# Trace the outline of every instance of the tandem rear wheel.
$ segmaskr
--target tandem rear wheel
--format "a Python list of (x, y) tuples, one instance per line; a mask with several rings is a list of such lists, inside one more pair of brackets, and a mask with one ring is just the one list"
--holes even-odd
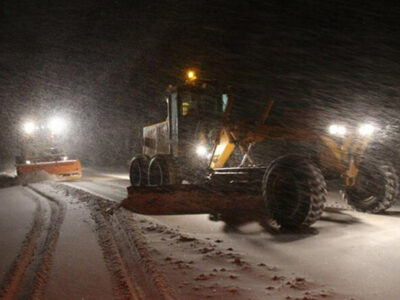
[(174, 162), (170, 156), (164, 155), (156, 155), (150, 160), (148, 170), (148, 181), (149, 185), (154, 186), (170, 185), (176, 183), (176, 168)]
[(132, 186), (143, 186), (147, 185), (148, 181), (148, 177), (147, 173), (148, 173), (149, 158), (145, 155), (138, 155), (134, 157), (133, 157), (130, 163), (130, 168), (129, 172), (130, 182)]
[(157, 186), (174, 184), (176, 180), (176, 173), (174, 163), (170, 157), (165, 155), (157, 155), (151, 158), (145, 155), (137, 155), (131, 160), (130, 165), (129, 178), (130, 176), (130, 182), (132, 186), (148, 186), (146, 185)]

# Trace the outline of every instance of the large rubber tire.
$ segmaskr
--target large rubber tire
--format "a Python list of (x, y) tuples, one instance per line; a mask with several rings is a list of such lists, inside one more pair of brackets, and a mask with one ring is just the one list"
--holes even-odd
[(150, 161), (148, 169), (148, 179), (149, 185), (156, 186), (175, 184), (176, 180), (176, 168), (172, 158), (168, 156), (156, 155)]
[(373, 213), (382, 213), (393, 205), (397, 198), (399, 190), (399, 178), (394, 167), (389, 163), (383, 162), (378, 166), (364, 162), (366, 163), (361, 163), (358, 177), (357, 178), (355, 186), (346, 188), (343, 195), (348, 204), (358, 211)]
[(267, 221), (280, 227), (289, 228), (293, 228), (306, 227), (311, 225), (319, 219), (322, 214), (327, 194), (327, 186), (324, 178), (319, 168), (308, 159), (297, 155), (288, 155), (279, 158), (271, 163), (267, 169), (264, 176), (262, 186), (262, 193), (266, 209)]
[(130, 178), (130, 182), (132, 186), (143, 186), (148, 184), (148, 177), (147, 173), (148, 171), (149, 159), (147, 156), (143, 155), (140, 155), (133, 157), (130, 163), (130, 170), (129, 174)]

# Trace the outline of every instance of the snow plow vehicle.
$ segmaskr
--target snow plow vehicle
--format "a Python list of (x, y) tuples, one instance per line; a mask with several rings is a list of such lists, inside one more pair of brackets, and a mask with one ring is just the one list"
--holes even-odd
[(57, 136), (63, 128), (62, 120), (54, 119), (46, 126), (37, 126), (31, 122), (25, 123), (23, 128), (24, 132), (20, 139), (20, 154), (16, 158), (15, 164), (16, 170), (18, 176), (35, 176), (42, 174), (54, 175), (57, 179), (64, 180), (73, 180), (80, 179), (82, 175), (82, 169), (80, 161), (76, 159), (69, 159), (65, 152), (60, 147), (60, 140)]
[(80, 179), (82, 175), (82, 168), (79, 160), (69, 160), (65, 153), (60, 150), (56, 148), (48, 148), (38, 152), (34, 154), (25, 154), (16, 158), (16, 167), (18, 176), (30, 174), (37, 174), (42, 171), (50, 175), (55, 175), (58, 179), (69, 180)]
[[(130, 179), (131, 185), (128, 189), (128, 197), (122, 201), (121, 206), (132, 211), (145, 214), (184, 214), (209, 213), (212, 220), (221, 220), (232, 225), (240, 223), (244, 218), (278, 226), (291, 228), (309, 226), (318, 220), (323, 211), (327, 194), (327, 186), (324, 175), (334, 174), (342, 178), (346, 196), (350, 205), (359, 210), (375, 213), (379, 213), (390, 207), (396, 198), (399, 183), (396, 173), (389, 163), (371, 167), (363, 158), (372, 129), (368, 126), (360, 128), (360, 137), (349, 135), (345, 137), (345, 128), (340, 125), (331, 125), (326, 133), (302, 127), (272, 125), (267, 122), (273, 113), (273, 101), (269, 101), (259, 119), (235, 121), (231, 114), (234, 101), (230, 94), (209, 82), (198, 80), (194, 77), (183, 85), (169, 89), (167, 99), (167, 119), (163, 122), (145, 127), (143, 131), (143, 150), (130, 161)], [(291, 145), (285, 152), (265, 155), (265, 161), (257, 164), (252, 156), (252, 149), (257, 143), (284, 142)], [(239, 149), (241, 157), (233, 167), (230, 160)], [(312, 151), (306, 152), (299, 149), (306, 144)]]

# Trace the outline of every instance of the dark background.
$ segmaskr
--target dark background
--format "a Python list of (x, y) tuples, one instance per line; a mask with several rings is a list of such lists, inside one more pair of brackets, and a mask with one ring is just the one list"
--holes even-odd
[(168, 84), (182, 82), (186, 68), (193, 67), (200, 71), (200, 77), (215, 79), (233, 87), (237, 95), (238, 109), (250, 113), (258, 113), (268, 98), (281, 103), (313, 103), (317, 109), (326, 109), (360, 121), (371, 115), (396, 127), (399, 110), (400, 78), (400, 5), (382, 1), (340, 1), (155, 1), (76, 1), (2, 0), (0, 8), (0, 99), (1, 103), (0, 124), (0, 163), (12, 161), (15, 153), (17, 131), (24, 120), (34, 117), (39, 118), (57, 114), (67, 117), (70, 125), (68, 150), (87, 163), (102, 165), (124, 164), (134, 152), (140, 150), (141, 127), (146, 124), (162, 121), (165, 115), (162, 97)]

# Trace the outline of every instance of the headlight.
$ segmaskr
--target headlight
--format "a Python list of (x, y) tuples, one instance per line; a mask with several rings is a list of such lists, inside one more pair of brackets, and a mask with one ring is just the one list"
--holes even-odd
[(31, 164), (31, 161), (30, 160), (26, 160), (26, 164)]
[(362, 124), (358, 129), (358, 133), (362, 136), (371, 136), (374, 132), (376, 129), (376, 127), (374, 125), (370, 124)]
[(207, 148), (203, 145), (198, 145), (196, 148), (196, 152), (198, 156), (203, 157), (207, 157), (208, 153)]
[(329, 133), (333, 135), (339, 136), (343, 136), (345, 135), (347, 131), (346, 127), (342, 125), (333, 124), (329, 126)]
[(56, 117), (52, 119), (48, 122), (48, 127), (52, 133), (58, 134), (62, 132), (63, 132), (66, 127), (66, 123), (63, 119)]
[(23, 125), (23, 129), (26, 134), (32, 134), (36, 129), (36, 127), (34, 123), (32, 122), (27, 122)]

